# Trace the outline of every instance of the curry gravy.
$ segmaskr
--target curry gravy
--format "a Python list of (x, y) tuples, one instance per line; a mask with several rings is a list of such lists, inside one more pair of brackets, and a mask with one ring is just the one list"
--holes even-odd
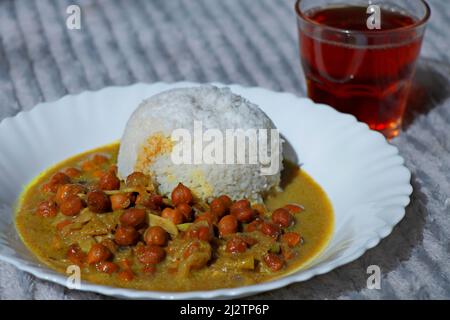
[[(99, 284), (145, 290), (178, 291), (205, 290), (251, 285), (279, 277), (297, 270), (319, 254), (326, 245), (332, 234), (334, 221), (332, 205), (324, 191), (308, 174), (291, 163), (285, 161), (281, 187), (283, 191), (266, 197), (265, 204), (270, 212), (287, 204), (293, 203), (302, 205), (304, 210), (294, 215), (295, 224), (287, 230), (301, 235), (302, 243), (292, 249), (295, 257), (287, 261), (284, 268), (275, 272), (268, 270), (258, 258), (269, 249), (273, 250), (273, 241), (259, 231), (248, 233), (259, 242), (244, 253), (235, 255), (225, 253), (222, 249), (224, 240), (217, 238), (213, 246), (215, 253), (207, 265), (202, 268), (190, 271), (187, 275), (174, 272), (173, 265), (170, 254), (151, 273), (143, 272), (139, 264), (133, 264), (131, 268), (135, 277), (129, 281), (125, 281), (115, 272), (111, 274), (100, 272), (92, 266), (82, 266), (81, 271), (82, 279)], [(46, 265), (64, 274), (67, 267), (73, 264), (66, 257), (69, 243), (58, 234), (57, 225), (68, 218), (59, 213), (54, 217), (43, 217), (36, 214), (36, 208), (40, 202), (49, 197), (41, 191), (42, 186), (57, 172), (69, 167), (78, 167), (95, 153), (109, 156), (109, 165), (116, 163), (119, 144), (112, 144), (74, 156), (49, 169), (37, 177), (26, 189), (20, 199), (16, 216), (16, 227), (22, 239), (31, 252)], [(124, 258), (133, 259), (132, 250), (120, 247), (112, 260), (120, 266)], [(116, 219), (120, 213), (111, 212), (98, 215), (101, 223), (107, 224)], [(85, 180), (94, 179), (93, 173), (83, 173), (80, 179)], [(242, 267), (249, 263), (254, 264), (252, 268)], [(171, 241), (176, 252), (176, 241)]]

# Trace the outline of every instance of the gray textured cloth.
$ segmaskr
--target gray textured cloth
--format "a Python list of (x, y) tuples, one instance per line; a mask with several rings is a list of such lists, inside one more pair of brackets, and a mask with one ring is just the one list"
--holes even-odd
[[(72, 1), (68, 0), (1, 0), (0, 8), (0, 119), (31, 108), (38, 102), (55, 100), (65, 95), (112, 85), (126, 85), (136, 82), (174, 81), (185, 80), (203, 82), (216, 81), (262, 87), (305, 95), (304, 78), (299, 65), (295, 16), (292, 1), (262, 0), (190, 0), (145, 1), (141, 0)], [(410, 104), (403, 134), (392, 142), (399, 148), (413, 174), (412, 180), (414, 191), (406, 216), (389, 237), (356, 261), (312, 280), (256, 296), (260, 298), (289, 299), (309, 299), (450, 298), (450, 100), (450, 41), (448, 34), (450, 27), (450, 1), (430, 0), (432, 17), (427, 31), (417, 75), (417, 86)], [(0, 263), (0, 299), (102, 299), (100, 295), (69, 290), (57, 285), (40, 280), (5, 263)], [(67, 30), (65, 23), (67, 6), (76, 2), (82, 7), (82, 30)], [(382, 272), (381, 290), (366, 289), (367, 267), (373, 264), (379, 265)]]

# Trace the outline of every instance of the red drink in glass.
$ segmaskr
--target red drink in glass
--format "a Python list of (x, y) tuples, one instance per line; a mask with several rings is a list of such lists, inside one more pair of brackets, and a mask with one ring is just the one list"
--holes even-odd
[[(428, 6), (421, 0), (408, 0), (409, 11), (399, 6), (402, 1), (395, 1), (395, 5), (386, 5), (394, 1), (378, 1), (380, 12), (380, 29), (369, 29), (367, 22), (370, 16), (367, 12), (369, 4), (363, 5), (364, 1), (346, 1), (335, 4), (331, 1), (317, 1), (299, 0), (296, 6), (298, 17), (301, 62), (305, 73), (309, 97), (316, 102), (328, 104), (342, 112), (354, 114), (360, 121), (366, 122), (372, 129), (380, 131), (389, 139), (398, 134), (415, 66), (420, 50), (426, 21), (429, 15)], [(416, 3), (416, 11), (411, 9), (412, 2)], [(424, 13), (420, 17), (421, 6)], [(323, 6), (316, 5), (322, 2)]]

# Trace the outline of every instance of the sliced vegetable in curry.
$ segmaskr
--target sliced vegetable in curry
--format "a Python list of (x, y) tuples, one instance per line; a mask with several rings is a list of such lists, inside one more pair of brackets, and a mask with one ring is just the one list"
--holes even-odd
[(333, 224), (333, 215), (331, 205), (325, 193), (307, 174), (292, 164), (286, 162), (282, 180), (283, 191), (268, 196), (263, 203), (251, 203), (245, 199), (233, 201), (225, 194), (207, 203), (195, 197), (188, 188), (181, 183), (173, 190), (170, 198), (160, 196), (150, 177), (135, 171), (122, 182), (117, 176), (116, 162), (118, 145), (114, 144), (91, 151), (66, 160), (46, 172), (30, 185), (21, 199), (16, 218), (16, 225), (23, 240), (30, 250), (43, 262), (52, 268), (64, 273), (69, 264), (80, 266), (83, 279), (102, 284), (148, 290), (181, 291), (210, 289), (241, 286), (262, 282), (295, 271), (319, 253), (331, 236)]

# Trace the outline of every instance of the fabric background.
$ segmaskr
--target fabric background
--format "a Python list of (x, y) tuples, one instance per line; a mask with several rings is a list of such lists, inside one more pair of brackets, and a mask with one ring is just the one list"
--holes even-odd
[[(305, 95), (305, 86), (298, 55), (294, 0), (169, 0), (165, 1), (149, 0), (87, 0), (83, 1), (63, 0), (0, 0), (0, 120), (31, 108), (40, 101), (52, 101), (66, 95), (113, 85), (126, 85), (136, 82), (174, 81), (185, 80), (203, 82), (216, 81), (262, 87)], [(429, 0), (432, 10), (432, 15), (423, 46), (414, 89), (406, 118), (404, 132), (393, 142), (399, 149), (412, 173), (414, 192), (405, 217), (389, 237), (356, 261), (312, 280), (256, 296), (256, 298), (286, 299), (371, 299), (450, 298), (450, 97), (450, 2), (445, 0)], [(0, 299), (101, 299), (105, 297), (99, 295), (74, 291), (40, 280), (0, 261)], [(80, 4), (82, 11), (82, 30), (68, 30), (65, 25), (66, 9), (69, 4)], [(366, 289), (367, 267), (373, 264), (379, 265), (382, 272), (381, 290)]]

